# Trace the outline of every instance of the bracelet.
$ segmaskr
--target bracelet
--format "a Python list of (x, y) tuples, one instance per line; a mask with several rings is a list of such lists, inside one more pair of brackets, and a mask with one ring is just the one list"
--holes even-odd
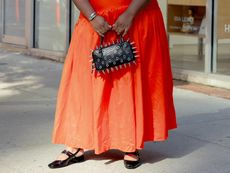
[(91, 21), (97, 16), (96, 12), (92, 12), (94, 13), (91, 13), (89, 17), (89, 21)]

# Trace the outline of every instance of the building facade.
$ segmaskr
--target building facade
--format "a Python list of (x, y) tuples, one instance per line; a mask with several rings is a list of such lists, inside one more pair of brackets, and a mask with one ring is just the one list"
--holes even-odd
[[(230, 0), (158, 0), (163, 14), (168, 35), (174, 78), (189, 81), (230, 89), (230, 9)], [(63, 61), (67, 52), (72, 32), (79, 15), (79, 12), (70, 0), (0, 0), (0, 46), (16, 47), (24, 50), (29, 54), (51, 58), (56, 60)]]

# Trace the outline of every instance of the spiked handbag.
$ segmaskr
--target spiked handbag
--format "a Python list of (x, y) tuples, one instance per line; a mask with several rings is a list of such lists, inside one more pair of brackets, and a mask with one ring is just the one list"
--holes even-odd
[(95, 50), (92, 50), (92, 72), (95, 70), (100, 73), (108, 73), (112, 71), (120, 69), (130, 66), (132, 65), (130, 64), (136, 64), (136, 58), (138, 57), (136, 49), (134, 46), (135, 43), (128, 40), (125, 41), (121, 35), (120, 34), (120, 39), (118, 39), (112, 43), (105, 44), (103, 41), (105, 37), (100, 36), (100, 43), (99, 47), (97, 46)]

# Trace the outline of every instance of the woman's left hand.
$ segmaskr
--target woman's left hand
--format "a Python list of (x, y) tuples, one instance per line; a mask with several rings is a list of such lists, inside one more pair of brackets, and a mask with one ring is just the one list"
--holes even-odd
[(121, 14), (112, 26), (112, 30), (116, 31), (119, 36), (122, 32), (123, 33), (122, 36), (124, 36), (128, 31), (132, 24), (132, 23), (134, 16), (127, 12), (125, 12)]

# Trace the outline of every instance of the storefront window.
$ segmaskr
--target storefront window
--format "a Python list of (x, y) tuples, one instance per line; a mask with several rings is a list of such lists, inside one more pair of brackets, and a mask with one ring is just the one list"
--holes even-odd
[(170, 36), (170, 51), (171, 57), (172, 67), (176, 69), (182, 69), (198, 71), (204, 71), (204, 58), (205, 60), (204, 49), (203, 38), (197, 38), (186, 36), (177, 36), (174, 35)]
[(217, 3), (217, 35), (216, 33), (217, 40), (217, 73), (226, 75), (230, 75), (230, 13), (229, 8), (230, 10), (230, 5), (229, 0), (218, 0)]
[(204, 71), (205, 57), (204, 41), (205, 37), (206, 24), (205, 20), (206, 10), (206, 6), (198, 4), (198, 5), (190, 2), (184, 1), (180, 4), (169, 0), (168, 3), (167, 29), (169, 36), (169, 44), (170, 48), (171, 60), (173, 68), (179, 69), (183, 69), (197, 71)]
[(0, 40), (1, 42), (2, 32), (2, 26), (3, 28), (2, 21), (3, 23), (2, 18), (2, 13), (3, 9), (2, 5), (2, 1), (0, 0)]
[(66, 50), (67, 40), (67, 34), (68, 30), (67, 19), (68, 1), (64, 0), (35, 0), (35, 48), (50, 50), (57, 51), (64, 51)]
[(21, 37), (25, 37), (25, 0), (10, 0), (6, 1), (6, 0), (4, 2), (4, 33), (2, 34), (7, 35)]

